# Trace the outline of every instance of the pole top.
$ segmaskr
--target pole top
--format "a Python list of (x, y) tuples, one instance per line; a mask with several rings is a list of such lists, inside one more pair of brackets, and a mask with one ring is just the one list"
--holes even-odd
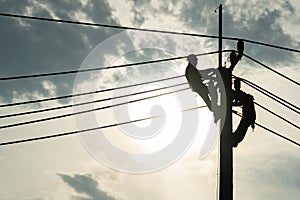
[(219, 10), (222, 10), (222, 4), (220, 4), (214, 11), (215, 13)]

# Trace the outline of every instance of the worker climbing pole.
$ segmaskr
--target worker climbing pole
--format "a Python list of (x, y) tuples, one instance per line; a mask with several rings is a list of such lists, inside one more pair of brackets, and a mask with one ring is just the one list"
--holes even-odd
[[(233, 200), (233, 147), (237, 147), (240, 142), (244, 139), (248, 129), (250, 126), (254, 127), (256, 116), (254, 104), (254, 99), (252, 95), (246, 93), (241, 90), (241, 81), (237, 76), (234, 81), (234, 90), (232, 87), (232, 73), (234, 69), (243, 56), (244, 48), (244, 43), (242, 40), (238, 40), (237, 45), (237, 51), (232, 51), (229, 56), (230, 62), (230, 66), (227, 68), (226, 66), (222, 66), (222, 5), (219, 6), (219, 68), (212, 68), (204, 70), (197, 70), (196, 66), (197, 64), (197, 57), (193, 55), (188, 56), (188, 61), (189, 63), (186, 69), (186, 77), (191, 88), (195, 92), (202, 98), (207, 105), (210, 111), (212, 111), (214, 116), (214, 122), (217, 123), (220, 119), (220, 128), (221, 132), (220, 139), (220, 177), (219, 200)], [(232, 130), (232, 106), (237, 106), (242, 108), (242, 117), (235, 131)]]

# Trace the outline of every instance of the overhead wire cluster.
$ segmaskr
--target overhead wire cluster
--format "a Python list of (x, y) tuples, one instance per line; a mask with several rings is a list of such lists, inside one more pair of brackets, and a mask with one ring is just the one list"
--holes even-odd
[[(138, 28), (122, 26), (94, 23), (66, 20), (37, 17), (4, 13), (0, 13), (0, 16), (33, 20), (45, 21), (49, 22), (62, 23), (101, 27), (120, 29), (168, 34), (174, 34), (188, 36), (210, 38), (218, 38), (218, 36), (190, 33)], [(80, 73), (110, 69), (123, 68), (133, 66), (138, 66), (155, 63), (165, 62), (187, 58), (185, 56), (177, 57), (133, 63), (121, 65), (100, 67), (81, 70), (76, 70), (55, 72), (27, 75), (4, 77), (0, 77), (0, 81), (6, 81), (24, 79), (28, 79), (71, 74)], [(32, 111), (5, 114), (0, 116), (0, 119), (10, 118), (20, 116), (25, 116), (38, 113), (42, 113), (57, 110), (78, 106), (108, 101), (116, 99), (138, 95), (187, 85), (187, 81), (180, 83), (145, 91), (113, 97), (78, 103), (48, 108), (39, 109)], [(120, 106), (162, 96), (184, 91), (190, 89), (187, 87), (176, 89), (176, 90), (146, 97), (126, 102), (119, 103), (114, 105), (110, 105), (82, 111), (74, 113), (70, 113), (16, 123), (0, 126), (0, 130), (5, 129), (48, 121), (105, 109), (111, 108), (116, 106)], [(170, 77), (162, 79), (118, 87), (109, 88), (100, 90), (66, 95), (28, 101), (16, 102), (0, 105), (0, 108), (10, 107), (64, 99), (93, 94), (100, 93), (155, 83), (184, 77), (184, 75), (179, 75), (181, 76)], [(121, 125), (157, 118), (162, 116), (152, 116), (146, 118), (97, 127), (92, 127), (88, 129), (60, 133), (38, 137), (28, 138), (0, 143), (0, 146), (4, 146), (14, 144), (42, 140), (95, 130), (108, 128)], [(245, 79), (241, 79), (244, 83), (292, 111), (300, 115), (300, 109), (299, 107), (276, 95), (250, 81)], [(279, 72), (257, 60), (248, 55), (243, 54), (245, 57), (251, 60), (274, 73), (299, 86), (300, 86), (299, 82)], [(293, 52), (300, 53), (300, 50), (245, 39), (241, 39), (245, 42), (256, 44)], [(271, 114), (296, 128), (300, 129), (298, 125), (286, 119), (275, 112), (257, 102), (255, 104), (267, 112)], [(256, 125), (269, 132), (283, 139), (299, 146), (300, 144), (256, 122)], [(215, 54), (219, 51), (215, 51), (199, 54), (196, 56), (202, 56)], [(190, 108), (180, 111), (185, 112), (205, 107), (207, 106), (201, 106), (194, 108)], [(242, 38), (224, 37), (222, 39), (231, 40), (238, 40)], [(229, 50), (225, 50), (222, 52), (229, 52)], [(235, 112), (234, 113), (239, 115), (239, 113)]]

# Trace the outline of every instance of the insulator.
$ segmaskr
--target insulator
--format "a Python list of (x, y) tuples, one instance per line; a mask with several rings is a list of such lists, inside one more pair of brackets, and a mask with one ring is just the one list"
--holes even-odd
[(237, 43), (237, 49), (238, 53), (243, 53), (244, 49), (244, 44), (243, 40), (239, 39)]
[(235, 52), (233, 50), (230, 54), (230, 61), (231, 63), (235, 63), (237, 58), (237, 56)]
[(240, 91), (241, 87), (241, 79), (237, 77), (234, 81), (234, 88), (236, 91)]

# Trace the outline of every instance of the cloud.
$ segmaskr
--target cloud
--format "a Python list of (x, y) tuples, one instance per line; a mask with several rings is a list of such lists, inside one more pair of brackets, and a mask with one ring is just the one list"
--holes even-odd
[(64, 174), (58, 174), (59, 177), (69, 186), (74, 189), (77, 193), (85, 195), (87, 197), (81, 196), (72, 196), (72, 199), (77, 200), (104, 200), (116, 200), (116, 198), (112, 197), (109, 195), (104, 191), (98, 188), (98, 182), (89, 175), (84, 175), (76, 174), (73, 176), (68, 175)]
[[(166, 21), (167, 23), (170, 19), (170, 14), (174, 14), (175, 11), (178, 5), (181, 5), (180, 1), (175, 0), (167, 1), (147, 0), (128, 0), (132, 8), (131, 11), (131, 16), (132, 14), (131, 20), (134, 25), (139, 26), (143, 25), (145, 23), (150, 19), (153, 20), (154, 18), (161, 19), (161, 22)], [(163, 16), (167, 16), (167, 18), (165, 17)]]
[[(118, 32), (118, 30), (71, 25), (15, 19), (1, 17), (0, 21), (3, 28), (0, 34), (2, 42), (1, 51), (1, 77), (78, 69), (82, 61), (97, 44)], [(300, 45), (283, 27), (284, 20), (293, 19), (298, 19), (294, 6), (288, 1), (273, 1), (271, 5), (267, 2), (257, 1), (235, 2), (228, 0), (224, 3), (223, 25), (224, 29), (224, 35), (246, 38), (296, 48)], [(145, 0), (143, 1), (127, 1), (125, 5), (130, 5), (133, 25), (141, 26), (151, 20), (162, 18), (164, 22), (172, 19), (172, 23), (183, 25), (190, 30), (194, 30), (198, 32), (216, 35), (218, 31), (217, 14), (213, 12), (220, 2), (204, 0), (200, 1), (188, 0), (181, 2), (174, 0), (170, 3), (156, 1)], [(33, 1), (25, 0), (21, 2), (14, 0), (0, 2), (1, 11), (16, 14), (26, 14), (35, 16), (73, 20), (91, 21), (110, 24), (118, 24), (117, 17), (107, 1), (70, 1)], [(48, 80), (56, 85), (56, 95), (71, 94), (75, 75), (66, 75), (66, 76), (52, 77), (3, 82), (0, 87), (1, 91), (1, 99), (6, 102), (10, 102), (13, 98), (13, 93), (21, 96), (26, 93), (30, 99), (30, 94), (36, 92), (45, 97), (50, 96), (49, 90), (45, 89), (43, 82)], [(245, 52), (264, 62), (271, 64), (284, 64), (294, 60), (295, 56), (288, 52), (263, 47), (246, 43)], [(206, 40), (207, 47), (216, 48), (216, 40)], [(225, 41), (224, 48), (235, 48), (235, 42)], [(104, 51), (108, 54), (115, 54), (119, 51), (118, 47)], [(165, 45), (177, 45), (175, 43)]]
[[(291, 35), (284, 30), (281, 22), (285, 17), (287, 15), (291, 15), (295, 18), (298, 18), (293, 12), (293, 8), (291, 4), (286, 1), (282, 2), (278, 1), (272, 1), (272, 3), (259, 1), (244, 1), (240, 3), (228, 1), (225, 1), (223, 15), (223, 35), (243, 38), (289, 47), (296, 48), (300, 46), (299, 42), (291, 37)], [(213, 11), (217, 5), (216, 2), (210, 1), (197, 1), (189, 0), (186, 7), (182, 7), (181, 18), (187, 25), (203, 33), (214, 34), (215, 36), (218, 32), (218, 19), (217, 15), (213, 13)], [(289, 52), (267, 48), (260, 46), (246, 43), (245, 49), (246, 53), (273, 64), (278, 63), (290, 62), (295, 58), (293, 54)], [(232, 48), (236, 46), (235, 42), (225, 41), (225, 46)], [(289, 9), (282, 10), (282, 7), (289, 7)], [(194, 8), (197, 8), (197, 12), (193, 12)]]
[[(1, 77), (32, 74), (72, 70), (77, 70), (83, 60), (94, 46), (119, 31), (119, 30), (73, 25), (27, 20), (22, 20), (5, 17), (1, 17), (0, 21), (3, 27), (0, 34), (1, 38), (1, 60), (0, 65), (1, 69)], [(16, 0), (9, 1), (0, 1), (0, 11), (15, 14), (21, 14), (50, 18), (57, 18), (69, 20), (76, 20), (89, 21), (110, 24), (118, 24), (117, 20), (112, 16), (112, 12), (109, 3), (106, 1), (50, 1), (33, 1), (25, 0), (21, 2)], [(20, 94), (38, 92), (45, 96), (49, 96), (49, 91), (43, 87), (43, 81), (50, 81), (56, 84), (57, 91), (57, 95), (63, 95), (70, 94), (72, 90), (75, 75), (66, 75), (66, 76), (38, 78), (14, 81), (6, 81), (1, 84), (1, 96), (5, 102), (11, 102), (14, 91)], [(115, 49), (111, 49), (106, 52), (116, 51)]]
[(249, 158), (243, 157), (245, 158), (237, 157), (238, 163), (236, 169), (236, 181), (235, 185), (236, 189), (236, 198), (240, 198), (247, 199), (258, 199), (256, 200), (265, 199), (284, 199), (295, 200), (299, 197), (300, 177), (298, 170), (300, 165), (300, 161), (297, 154), (292, 153), (292, 155), (289, 155), (290, 152), (265, 152), (263, 156), (250, 156), (253, 158), (249, 162)]
[[(289, 47), (294, 48), (300, 48), (300, 43), (285, 29), (285, 25), (289, 23), (291, 24), (300, 17), (295, 12), (295, 8), (288, 0), (282, 1), (277, 0), (272, 2), (255, 0), (249, 1), (240, 1), (240, 2), (229, 0), (224, 1), (214, 0), (215, 1), (207, 0), (187, 0), (183, 2), (175, 1), (169, 4), (161, 3), (157, 4), (155, 0), (150, 1), (132, 1), (137, 9), (133, 10), (136, 17), (132, 20), (141, 25), (146, 21), (145, 16), (155, 15), (158, 18), (162, 17), (166, 20), (174, 16), (178, 19), (178, 23), (182, 23), (189, 31), (193, 30), (202, 34), (218, 35), (218, 14), (213, 11), (223, 2), (223, 35), (242, 38)], [(271, 64), (285, 63), (295, 61), (295, 55), (289, 52), (247, 43), (245, 49), (246, 53), (256, 57), (256, 58)], [(236, 49), (236, 42), (230, 41), (224, 41), (224, 48)], [(217, 43), (215, 39), (206, 40), (206, 46), (212, 48), (216, 49)], [(141, 14), (144, 20), (134, 20), (136, 18), (138, 19)], [(147, 8), (148, 12), (145, 14), (142, 8)]]
[(144, 13), (147, 11), (145, 6), (143, 5), (148, 4), (152, 1), (150, 0), (141, 1), (135, 0), (130, 1), (128, 2), (132, 2), (132, 6), (131, 10), (132, 14), (132, 18), (133, 24), (139, 26), (145, 22), (146, 18)]
[(287, 0), (285, 0), (282, 5), (282, 8), (287, 10), (291, 13), (294, 14), (296, 11), (295, 7)]
[[(99, 29), (70, 25), (55, 24), (9, 19), (0, 17), (1, 24), (2, 48), (0, 56), (1, 77), (13, 75), (77, 69), (83, 59), (96, 44), (118, 31)], [(128, 175), (122, 180), (118, 180), (116, 185), (105, 183), (103, 179), (100, 183), (90, 175), (74, 174), (76, 175), (59, 174), (60, 178), (76, 192), (72, 199), (115, 199), (103, 190), (104, 186), (128, 196), (132, 199), (197, 199), (213, 199), (215, 194), (215, 165), (209, 166), (197, 163), (193, 160), (187, 160), (185, 167), (177, 168), (176, 165), (153, 175), (136, 176)], [(89, 158), (77, 144), (65, 138), (47, 142), (35, 143), (30, 143), (24, 150), (39, 162), (23, 160), (24, 148), (15, 146), (4, 151), (5, 158), (9, 158), (1, 166), (3, 174), (1, 186), (3, 190), (21, 197), (30, 190), (34, 192), (41, 188), (49, 188), (51, 194), (60, 197), (61, 193), (55, 188), (60, 186), (59, 182), (51, 183), (54, 179), (46, 177), (43, 172), (49, 169), (63, 168), (70, 171), (81, 170), (86, 164), (80, 166), (73, 163), (79, 159), (85, 163)], [(245, 152), (255, 152), (257, 156), (242, 154), (243, 158), (237, 162), (236, 172), (239, 176), (236, 180), (235, 187), (236, 193), (244, 199), (295, 199), (299, 196), (299, 154), (292, 156), (286, 156), (290, 153), (297, 153), (296, 149), (279, 156), (275, 153), (270, 155), (257, 152), (257, 143), (250, 144), (249, 134), (243, 144), (252, 146), (245, 148)], [(224, 32), (228, 35), (242, 36), (257, 40), (287, 45), (294, 44), (295, 39), (283, 30), (282, 23), (288, 15), (295, 16), (293, 5), (285, 1), (266, 1), (275, 3), (268, 5), (263, 1), (251, 1), (235, 1), (236, 6), (228, 0), (224, 12)], [(0, 1), (0, 8), (3, 12), (22, 13), (45, 17), (52, 17), (109, 23), (117, 23), (116, 19), (112, 17), (110, 7), (106, 1), (39, 1), (40, 6), (34, 1), (25, 0), (21, 1), (12, 0), (8, 1)], [(178, 10), (179, 0), (172, 5), (165, 6), (166, 2), (149, 6), (155, 11), (146, 9), (149, 15), (154, 15), (162, 21), (170, 22), (168, 16), (175, 16), (191, 30), (205, 33), (216, 34), (217, 26), (216, 15), (213, 11), (218, 5), (219, 1), (200, 1), (198, 5), (196, 1), (182, 1)], [(22, 98), (40, 98), (54, 94), (59, 95), (70, 93), (74, 76), (65, 76), (61, 78), (37, 79), (29, 81), (21, 81), (3, 82), (0, 96), (8, 102), (12, 97), (18, 100)], [(35, 134), (56, 132), (73, 128), (73, 122), (65, 121), (63, 125), (58, 121), (53, 125), (37, 125), (37, 128), (29, 126), (18, 129), (5, 130), (4, 139), (11, 137), (20, 132)], [(285, 61), (294, 57), (281, 51), (271, 51), (267, 48), (247, 44), (245, 51), (270, 62)], [(147, 59), (156, 59), (162, 56), (170, 56), (167, 52), (157, 51), (150, 51), (146, 49), (126, 57), (127, 61), (141, 61)], [(261, 78), (261, 83), (265, 85), (266, 76), (270, 84), (278, 86), (287, 93), (292, 94), (285, 86), (271, 80), (268, 74), (259, 73), (254, 75), (257, 70), (253, 70), (251, 74), (247, 72), (247, 76), (257, 79)], [(277, 152), (282, 150), (271, 141), (271, 145), (267, 147), (263, 145), (265, 151)], [(154, 69), (146, 66), (136, 71), (138, 76)], [(256, 134), (253, 140), (264, 143), (270, 139), (262, 138), (262, 135)], [(72, 155), (65, 151), (65, 145), (73, 147), (76, 152), (72, 151)], [(18, 170), (18, 176), (12, 168), (22, 162), (22, 169)], [(41, 178), (33, 184), (26, 184), (32, 177)], [(279, 125), (268, 118), (264, 120), (268, 121), (279, 129)], [(23, 177), (21, 180), (16, 181), (11, 177)], [(227, 42), (228, 46), (235, 46), (234, 42)], [(284, 133), (288, 133), (286, 126), (282, 126)], [(155, 69), (156, 73), (161, 72), (158, 65)], [(55, 162), (49, 162), (50, 157), (55, 158)], [(182, 49), (174, 43), (174, 48)], [(112, 49), (108, 51), (112, 53), (118, 49)], [(164, 18), (159, 18), (160, 14), (164, 14)], [(296, 75), (296, 70), (289, 74)], [(117, 73), (114, 80), (119, 80)], [(279, 9), (281, 5), (287, 10)], [(236, 152), (240, 152), (240, 147)], [(178, 183), (182, 183), (178, 188)]]

